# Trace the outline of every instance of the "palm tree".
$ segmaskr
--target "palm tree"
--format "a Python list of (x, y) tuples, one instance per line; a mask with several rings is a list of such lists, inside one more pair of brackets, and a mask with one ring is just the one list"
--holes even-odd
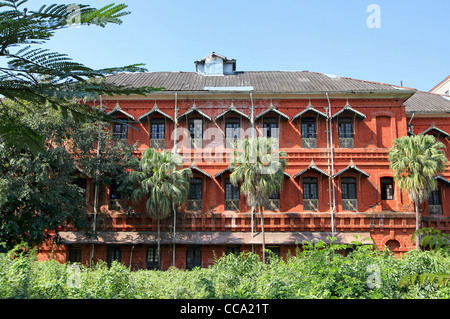
[[(406, 190), (411, 201), (414, 202), (416, 217), (416, 232), (420, 227), (420, 222), (421, 218), (419, 210), (419, 204), (427, 200), (431, 192), (437, 188), (437, 182), (434, 177), (445, 170), (446, 165), (448, 161), (443, 150), (445, 148), (444, 144), (436, 140), (435, 136), (429, 135), (419, 135), (415, 136), (408, 136), (395, 139), (393, 143), (393, 147), (388, 156), (390, 163), (390, 167), (394, 172), (394, 178), (398, 183), (400, 189)], [(416, 249), (420, 251), (419, 241), (419, 237), (416, 235)]]
[(263, 208), (268, 202), (271, 195), (279, 191), (282, 187), (284, 176), (284, 170), (287, 165), (286, 152), (276, 151), (274, 146), (276, 141), (271, 138), (259, 137), (255, 138), (249, 138), (239, 141), (237, 149), (234, 153), (234, 157), (230, 164), (231, 173), (230, 178), (231, 183), (235, 186), (241, 185), (241, 192), (247, 197), (247, 204), (252, 207), (252, 213), (260, 209), (261, 219), (263, 261), (265, 264), (265, 242), (264, 221)]
[(146, 203), (146, 209), (152, 219), (157, 220), (158, 242), (158, 256), (159, 266), (161, 266), (160, 255), (160, 220), (167, 218), (173, 205), (180, 205), (184, 203), (189, 189), (189, 180), (192, 176), (192, 172), (190, 168), (178, 170), (182, 160), (177, 156), (168, 151), (158, 152), (151, 148), (149, 148), (143, 152), (142, 157), (139, 163), (139, 169), (132, 172), (132, 176), (138, 182), (139, 187), (135, 189), (131, 197), (135, 201), (141, 200), (144, 196), (148, 196)]

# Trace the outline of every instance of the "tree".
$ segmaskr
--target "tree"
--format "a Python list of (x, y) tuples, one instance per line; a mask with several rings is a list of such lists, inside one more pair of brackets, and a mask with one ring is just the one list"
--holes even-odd
[(231, 173), (230, 178), (231, 183), (235, 186), (240, 185), (240, 189), (247, 199), (247, 204), (251, 207), (253, 212), (260, 211), (261, 217), (262, 245), (263, 251), (263, 262), (265, 262), (265, 241), (264, 222), (263, 207), (268, 203), (270, 196), (281, 190), (284, 178), (284, 170), (287, 165), (286, 152), (282, 151), (276, 151), (275, 145), (276, 140), (270, 138), (259, 137), (255, 138), (248, 138), (237, 142), (238, 146), (235, 152), (235, 156), (230, 164)]
[(132, 195), (132, 199), (136, 201), (140, 200), (147, 195), (146, 205), (146, 209), (152, 219), (157, 220), (158, 236), (158, 259), (160, 264), (160, 220), (167, 218), (169, 214), (173, 204), (180, 205), (186, 201), (189, 189), (189, 180), (192, 176), (192, 172), (190, 168), (182, 169), (178, 169), (181, 164), (181, 158), (177, 155), (175, 155), (168, 151), (157, 152), (155, 149), (149, 148), (143, 152), (138, 169), (132, 172), (131, 177), (138, 185)]
[[(414, 202), (416, 217), (416, 231), (420, 230), (421, 218), (419, 209), (419, 205), (429, 198), (431, 192), (436, 189), (437, 185), (435, 178), (436, 174), (443, 172), (448, 161), (444, 152), (445, 145), (437, 140), (433, 135), (418, 135), (416, 136), (408, 136), (395, 139), (393, 143), (393, 147), (388, 154), (388, 158), (390, 162), (390, 168), (394, 173), (394, 180), (396, 180), (400, 189), (406, 190), (411, 201)], [(419, 239), (417, 235), (416, 240), (416, 249), (420, 251)]]
[[(129, 66), (100, 69), (93, 69), (72, 60), (65, 54), (50, 51), (41, 46), (54, 35), (57, 30), (69, 27), (75, 22), (83, 26), (95, 25), (103, 27), (110, 23), (118, 24), (122, 23), (121, 18), (129, 14), (124, 4), (111, 4), (99, 9), (94, 8), (87, 5), (66, 5), (62, 4), (42, 5), (37, 11), (23, 6), (29, 1), (25, 0), (2, 0), (0, 6), (3, 10), (0, 14), (0, 56), (7, 62), (6, 66), (0, 65), (0, 96), (22, 104), (24, 100), (40, 106), (48, 105), (55, 109), (61, 110), (63, 115), (71, 114), (75, 120), (81, 121), (87, 118), (95, 119), (112, 120), (99, 110), (91, 108), (85, 101), (91, 99), (96, 99), (99, 95), (144, 94), (155, 89), (147, 87), (133, 88), (105, 83), (105, 76), (119, 72), (141, 72), (146, 71), (142, 64), (134, 64)], [(44, 151), (44, 139), (39, 132), (31, 130), (19, 125), (8, 118), (4, 118), (0, 123), (0, 138), (9, 145), (28, 146), (32, 152)], [(2, 103), (1, 108), (7, 107)]]
[[(0, 242), (6, 242), (10, 246), (25, 241), (31, 245), (38, 244), (49, 238), (48, 234), (52, 231), (69, 226), (89, 230), (86, 202), (86, 179), (90, 180), (92, 184), (99, 188), (110, 184), (113, 179), (119, 182), (127, 179), (130, 171), (136, 166), (137, 158), (133, 155), (134, 147), (120, 143), (114, 143), (109, 122), (87, 121), (81, 125), (70, 116), (64, 116), (50, 107), (35, 106), (28, 102), (23, 101), (19, 104), (10, 101), (4, 102), (7, 107), (0, 109), (0, 118), (8, 117), (14, 119), (20, 126), (33, 131), (38, 131), (46, 140), (44, 151), (35, 154), (27, 147), (18, 147), (5, 144), (0, 137), (0, 230)], [(100, 144), (99, 153), (93, 151)]]

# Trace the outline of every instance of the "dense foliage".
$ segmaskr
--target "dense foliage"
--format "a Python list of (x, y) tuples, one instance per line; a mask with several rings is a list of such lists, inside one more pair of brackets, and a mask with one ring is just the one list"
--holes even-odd
[[(113, 138), (109, 123), (88, 120), (81, 125), (70, 116), (65, 117), (50, 107), (37, 107), (32, 104), (23, 102), (21, 104), (4, 102), (7, 108), (0, 108), (0, 117), (12, 117), (18, 125), (40, 132), (48, 138), (44, 151), (34, 154), (29, 147), (19, 147), (6, 144), (0, 139), (0, 242), (5, 242), (8, 249), (19, 243), (40, 244), (46, 239), (46, 232), (71, 225), (79, 228), (90, 227), (87, 223), (86, 191), (85, 182), (88, 177), (93, 185), (103, 188), (111, 183), (114, 178), (118, 182), (127, 178), (128, 172), (138, 160), (133, 155), (134, 147), (120, 143), (113, 143)], [(99, 154), (93, 151), (100, 140)]]
[[(424, 280), (413, 284), (399, 285), (401, 279), (414, 274), (442, 274), (450, 270), (450, 256), (442, 251), (409, 252), (402, 258), (396, 258), (388, 251), (381, 252), (364, 245), (351, 246), (319, 243), (314, 245), (306, 244), (303, 251), (293, 252), (286, 262), (269, 255), (270, 263), (264, 264), (260, 261), (260, 257), (251, 253), (243, 253), (237, 256), (231, 254), (217, 259), (213, 267), (186, 271), (173, 268), (167, 271), (132, 271), (115, 261), (109, 269), (103, 262), (90, 268), (80, 265), (62, 265), (53, 260), (37, 263), (35, 253), (24, 253), (20, 247), (0, 256), (0, 298), (99, 298), (103, 299), (116, 298), (134, 299), (139, 298), (165, 299), (180, 298), (210, 298), (274, 298), (278, 299), (287, 298), (366, 298), (396, 298), (450, 298), (450, 286)], [(353, 248), (345, 257), (335, 251)]]
[[(78, 4), (56, 4), (42, 5), (38, 8), (32, 8), (33, 4), (25, 0), (1, 0), (0, 8), (0, 98), (4, 97), (19, 103), (26, 101), (36, 105), (47, 106), (61, 110), (64, 115), (70, 114), (77, 120), (107, 118), (104, 114), (84, 103), (83, 100), (95, 100), (100, 95), (144, 94), (154, 90), (148, 87), (136, 88), (124, 87), (106, 83), (105, 76), (121, 72), (139, 72), (146, 71), (141, 64), (101, 69), (93, 69), (73, 60), (66, 54), (51, 51), (45, 48), (45, 43), (53, 37), (56, 31), (76, 25), (81, 26), (99, 26), (104, 27), (109, 24), (122, 24), (121, 18), (128, 15), (125, 4), (110, 4), (98, 9), (88, 5)], [(45, 151), (43, 145), (45, 137), (38, 132), (22, 126), (11, 118), (5, 117), (0, 122), (0, 137), (6, 144), (20, 147), (27, 146), (35, 153), (39, 151)], [(6, 107), (0, 100), (0, 108)]]

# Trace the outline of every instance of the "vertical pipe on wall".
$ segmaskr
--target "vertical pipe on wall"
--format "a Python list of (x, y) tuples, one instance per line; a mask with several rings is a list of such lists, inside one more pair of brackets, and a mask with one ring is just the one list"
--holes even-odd
[[(177, 99), (177, 93), (175, 93), (174, 122), (174, 139), (173, 154), (175, 155), (177, 152), (177, 139), (178, 141), (177, 134), (177, 127), (178, 123), (177, 118), (178, 114)], [(172, 206), (174, 217), (173, 226), (172, 253), (173, 257), (172, 266), (175, 267), (175, 246), (176, 226), (176, 211), (175, 206), (173, 203)]]
[(332, 188), (332, 208), (330, 214), (331, 212), (331, 225), (332, 237), (336, 236), (335, 235), (334, 214), (334, 213), (336, 209), (336, 197), (335, 190), (334, 169), (334, 156), (332, 126), (332, 117), (331, 104), (328, 93), (326, 93), (327, 98), (329, 107), (329, 123), (328, 121), (329, 127), (329, 134), (330, 148), (331, 168), (331, 172), (330, 172)]
[[(94, 207), (93, 228), (93, 232), (95, 235), (96, 231), (96, 226), (98, 210), (99, 192), (99, 187), (97, 182), (96, 182), (94, 190)], [(102, 125), (100, 123), (99, 126), (99, 131), (96, 154), (97, 158), (100, 156), (100, 152), (101, 134)], [(92, 263), (94, 256), (94, 243), (92, 243), (91, 246), (90, 267)], [(100, 111), (103, 111), (102, 95), (99, 96), (100, 106)], [(95, 179), (98, 179), (99, 172), (98, 168), (95, 173)]]

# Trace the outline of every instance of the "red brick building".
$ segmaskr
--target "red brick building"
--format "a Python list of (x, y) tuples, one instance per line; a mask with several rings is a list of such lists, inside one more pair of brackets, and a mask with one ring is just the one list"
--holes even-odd
[[(380, 250), (387, 246), (398, 255), (414, 248), (411, 237), (415, 229), (414, 208), (407, 195), (396, 187), (387, 157), (393, 139), (410, 134), (434, 134), (448, 146), (450, 135), (450, 101), (441, 96), (390, 85), (306, 71), (278, 72), (241, 72), (236, 70), (236, 61), (214, 53), (195, 63), (196, 72), (163, 72), (120, 74), (109, 77), (107, 81), (121, 85), (162, 87), (166, 89), (144, 96), (125, 96), (103, 97), (102, 104), (117, 118), (129, 119), (134, 129), (116, 123), (114, 130), (119, 137), (132, 144), (139, 143), (139, 153), (149, 147), (172, 150), (182, 155), (185, 167), (192, 167), (194, 174), (189, 195), (184, 206), (161, 222), (161, 269), (175, 266), (179, 268), (206, 267), (225, 252), (261, 251), (260, 215), (253, 216), (238, 188), (230, 185), (228, 168), (232, 141), (249, 135), (252, 128), (259, 134), (278, 138), (280, 149), (288, 153), (288, 165), (282, 191), (271, 199), (264, 216), (267, 248), (283, 257), (290, 253), (295, 255), (295, 248), (304, 240), (326, 239), (330, 235), (336, 236), (338, 242), (351, 243), (357, 235), (364, 243), (370, 237)], [(135, 207), (131, 214), (117, 208), (118, 195), (111, 186), (104, 192), (97, 224), (98, 237), (92, 240), (80, 230), (58, 232), (65, 245), (40, 247), (42, 260), (53, 250), (53, 257), (62, 262), (69, 260), (87, 263), (98, 260), (119, 260), (135, 269), (153, 268), (159, 263), (156, 251), (156, 222), (149, 218), (144, 207)], [(450, 169), (439, 178), (440, 189), (433, 194), (431, 201), (421, 206), (424, 225), (450, 231)], [(92, 210), (92, 195), (86, 198)], [(87, 195), (92, 191), (88, 180)]]

